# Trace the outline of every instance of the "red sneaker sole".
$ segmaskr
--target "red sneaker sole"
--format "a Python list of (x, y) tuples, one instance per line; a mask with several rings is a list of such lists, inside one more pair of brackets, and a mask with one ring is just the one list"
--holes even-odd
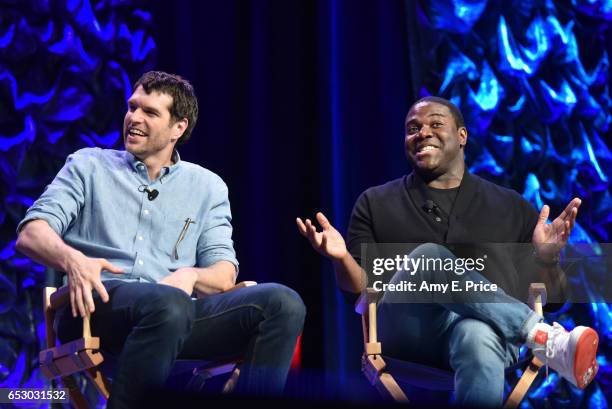
[(586, 327), (584, 331), (581, 333), (576, 345), (574, 357), (574, 375), (578, 388), (585, 389), (594, 378), (598, 371), (598, 365), (596, 357), (599, 341), (597, 332), (591, 328)]

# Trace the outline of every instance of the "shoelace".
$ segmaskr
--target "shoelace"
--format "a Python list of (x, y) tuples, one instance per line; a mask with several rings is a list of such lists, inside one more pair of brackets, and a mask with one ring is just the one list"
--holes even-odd
[(554, 358), (556, 352), (555, 345), (555, 338), (566, 330), (558, 323), (554, 322), (551, 329), (548, 333), (547, 340), (545, 346), (539, 347), (534, 347), (533, 351), (545, 351), (545, 358), (546, 378), (549, 375), (548, 370), (548, 360)]

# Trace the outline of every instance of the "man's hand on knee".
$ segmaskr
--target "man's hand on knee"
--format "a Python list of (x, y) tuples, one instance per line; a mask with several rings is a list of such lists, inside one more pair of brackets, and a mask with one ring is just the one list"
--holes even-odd
[(94, 312), (95, 308), (92, 293), (93, 288), (97, 291), (103, 302), (108, 302), (109, 298), (107, 291), (103, 285), (100, 277), (103, 270), (118, 274), (125, 272), (120, 268), (111, 264), (108, 260), (100, 258), (90, 258), (79, 252), (75, 252), (68, 262), (66, 272), (68, 276), (68, 282), (70, 290), (70, 300), (73, 318), (77, 316), (77, 313), (82, 317)]
[(177, 288), (181, 289), (189, 295), (193, 293), (194, 288), (198, 276), (197, 272), (194, 268), (184, 267), (176, 270), (171, 274), (163, 278), (159, 283), (171, 286)]

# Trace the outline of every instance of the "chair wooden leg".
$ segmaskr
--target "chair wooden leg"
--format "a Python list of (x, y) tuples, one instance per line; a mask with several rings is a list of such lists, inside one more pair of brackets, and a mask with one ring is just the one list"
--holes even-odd
[(389, 398), (397, 402), (402, 402), (407, 403), (409, 400), (401, 388), (392, 376), (392, 375), (385, 371), (386, 365), (383, 358), (379, 355), (364, 355), (362, 358), (362, 371), (364, 375), (368, 380), (385, 398)]
[(79, 386), (73, 377), (74, 376), (67, 376), (61, 378), (63, 386), (69, 389), (69, 396), (72, 406), (78, 409), (89, 409), (89, 404), (82, 393)]
[(503, 407), (505, 409), (514, 409), (518, 407), (538, 374), (539, 369), (542, 367), (543, 363), (539, 359), (534, 357), (523, 373), (512, 392), (508, 397)]
[(380, 393), (392, 399), (396, 402), (407, 403), (409, 402), (409, 400), (401, 388), (395, 380), (389, 373), (384, 372), (379, 375), (377, 380), (375, 386)]
[(235, 388), (236, 385), (240, 374), (240, 368), (236, 367), (233, 371), (231, 376), (230, 377), (225, 383), (222, 392), (222, 394), (228, 394), (232, 393)]
[(107, 400), (108, 400), (110, 393), (110, 387), (111, 385), (107, 378), (105, 377), (99, 368), (95, 367), (94, 368), (90, 368), (86, 370), (86, 374), (88, 379), (92, 382), (100, 394)]

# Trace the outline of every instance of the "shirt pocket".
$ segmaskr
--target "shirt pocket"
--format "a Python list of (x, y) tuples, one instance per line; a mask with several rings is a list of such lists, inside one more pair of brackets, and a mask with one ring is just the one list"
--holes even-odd
[(199, 220), (191, 216), (178, 217), (174, 216), (167, 216), (164, 223), (165, 237), (164, 244), (160, 243), (163, 248), (164, 255), (169, 257), (171, 262), (184, 266), (195, 264), (199, 226)]

